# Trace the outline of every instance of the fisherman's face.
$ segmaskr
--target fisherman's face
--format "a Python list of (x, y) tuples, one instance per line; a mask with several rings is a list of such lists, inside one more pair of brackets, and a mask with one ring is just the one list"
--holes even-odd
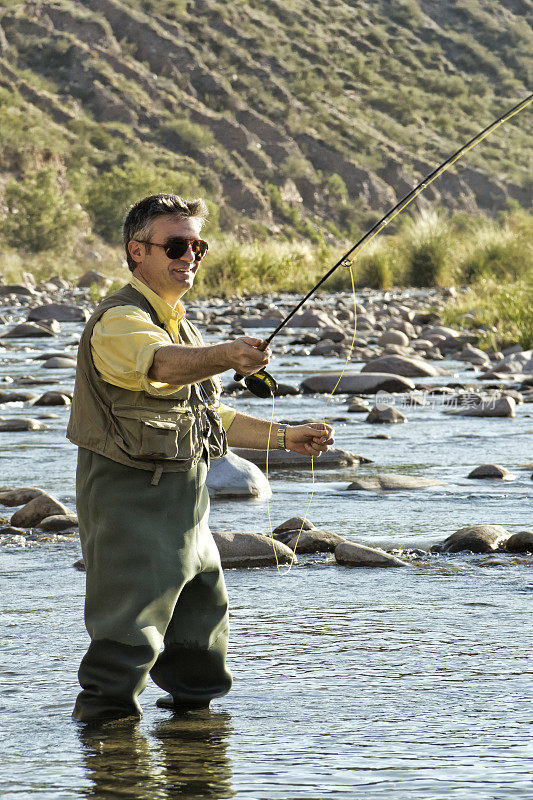
[[(170, 260), (162, 246), (148, 245), (132, 240), (128, 245), (129, 252), (137, 264), (132, 274), (147, 285), (168, 303), (174, 307), (182, 296), (192, 287), (200, 262), (196, 260), (190, 245), (185, 253), (178, 259)], [(151, 242), (165, 245), (171, 238), (200, 239), (201, 221), (194, 218), (179, 218), (172, 215), (165, 215), (156, 218), (152, 223), (150, 236), (146, 237)]]

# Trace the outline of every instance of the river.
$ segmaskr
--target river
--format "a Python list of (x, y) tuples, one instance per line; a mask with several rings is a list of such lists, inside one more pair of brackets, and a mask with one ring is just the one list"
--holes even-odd
[[(193, 799), (234, 797), (249, 800), (392, 797), (396, 800), (533, 798), (531, 726), (532, 559), (526, 556), (421, 553), (404, 569), (352, 569), (336, 565), (332, 554), (303, 556), (287, 575), (272, 568), (226, 571), (231, 603), (231, 646), (228, 660), (236, 682), (230, 694), (206, 710), (175, 717), (153, 705), (162, 692), (151, 684), (142, 696), (143, 721), (83, 730), (69, 718), (77, 691), (76, 669), (89, 641), (83, 625), (84, 575), (71, 566), (81, 556), (78, 537), (52, 537), (43, 543), (5, 536), (0, 547), (2, 615), (0, 795), (7, 800), (81, 798)], [(439, 406), (400, 408), (409, 419), (404, 425), (374, 426), (363, 423), (364, 415), (346, 414), (346, 397), (338, 396), (327, 407), (328, 418), (335, 419), (337, 445), (374, 460), (356, 469), (318, 470), (309, 517), (316, 525), (365, 544), (424, 550), (466, 524), (496, 523), (513, 532), (532, 528), (530, 463), (533, 424), (531, 404), (518, 405), (516, 419), (477, 419), (445, 416)], [(63, 438), (69, 408), (33, 409), (18, 403), (0, 406), (2, 417), (57, 413), (43, 431), (0, 433), (0, 486), (40, 486), (73, 508), (75, 448)], [(43, 376), (51, 382), (34, 389), (73, 388), (73, 372), (44, 370), (34, 358), (44, 347), (28, 339), (0, 343), (0, 375), (16, 379), (0, 389), (18, 388), (21, 375)], [(312, 486), (310, 470), (271, 472), (273, 526), (305, 511)], [(212, 529), (269, 532), (265, 501), (217, 500), (211, 508)], [(379, 471), (438, 478), (445, 484), (418, 491), (345, 492), (351, 478)], [(297, 385), (308, 373), (341, 368), (341, 360), (320, 357), (292, 358), (280, 354), (271, 364), (275, 376)], [(322, 416), (325, 397), (301, 396), (276, 399), (275, 418), (300, 420)], [(514, 481), (471, 481), (465, 475), (481, 463), (500, 463), (516, 474)], [(50, 350), (74, 350), (81, 326), (64, 323)], [(250, 398), (228, 399), (241, 410), (269, 418), (271, 403)], [(474, 378), (462, 363), (443, 362), (459, 383)], [(387, 440), (367, 438), (384, 430), (392, 436)], [(431, 379), (431, 383), (446, 383), (450, 376)], [(5, 519), (15, 509), (0, 508)]]

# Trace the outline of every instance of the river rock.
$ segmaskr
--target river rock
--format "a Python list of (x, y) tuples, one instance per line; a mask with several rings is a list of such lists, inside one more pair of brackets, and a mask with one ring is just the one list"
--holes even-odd
[(12, 516), (10, 521), (12, 525), (19, 527), (36, 527), (44, 518), (56, 515), (74, 515), (74, 512), (50, 495), (43, 493), (28, 502)]
[(25, 542), (25, 537), (28, 531), (24, 529), (11, 526), (2, 526), (0, 529), (0, 535), (4, 535), (21, 536)]
[(445, 481), (442, 481), (415, 476), (402, 475), (394, 473), (379, 473), (374, 475), (357, 478), (352, 483), (348, 485), (347, 490), (383, 491), (424, 488), (429, 486), (444, 485)]
[(2, 339), (21, 338), (50, 337), (59, 332), (59, 326), (57, 322), (54, 326), (50, 325), (48, 326), (31, 322), (27, 322), (25, 323), (21, 323), (15, 326), (1, 337)]
[(408, 566), (407, 562), (405, 562), (387, 553), (379, 548), (373, 548), (353, 542), (343, 541), (336, 546), (335, 551), (335, 558), (338, 564), (356, 567), (393, 567)]
[(206, 484), (211, 497), (252, 497), (260, 499), (270, 498), (272, 493), (267, 478), (255, 464), (231, 451), (224, 456), (212, 461), (207, 477)]
[(320, 340), (325, 341), (331, 341), (335, 343), (349, 342), (345, 333), (342, 329), (337, 326), (333, 327), (329, 326), (320, 329)]
[(78, 526), (78, 517), (74, 514), (64, 515), (60, 514), (45, 517), (37, 526), (39, 529), (50, 532), (61, 532)]
[(88, 288), (94, 284), (105, 287), (111, 284), (112, 280), (104, 275), (94, 270), (89, 270), (81, 276), (77, 283), (78, 288)]
[(18, 506), (25, 504), (37, 497), (46, 494), (42, 489), (34, 487), (22, 487), (14, 490), (5, 490), (0, 492), (0, 504), (7, 507)]
[(35, 393), (28, 391), (18, 391), (8, 392), (0, 391), (0, 403), (17, 402), (25, 402), (33, 399), (36, 397)]
[(528, 351), (514, 352), (508, 354), (493, 367), (493, 369), (486, 372), (483, 377), (486, 378), (494, 377), (498, 374), (503, 374), (528, 373), (533, 372), (533, 349)]
[(227, 568), (269, 566), (276, 565), (276, 555), (278, 564), (289, 564), (293, 561), (296, 561), (296, 557), (292, 550), (281, 542), (263, 534), (231, 532), (213, 532), (214, 539), (220, 554), (222, 566)]
[[(314, 459), (314, 468), (326, 468), (358, 465), (360, 461), (359, 457), (351, 452), (336, 448), (332, 448), (322, 453), (319, 457)], [(269, 468), (305, 467), (311, 468), (311, 458), (291, 451), (275, 450), (269, 450)], [(259, 450), (244, 448), (232, 448), (232, 452), (262, 468), (266, 466), (266, 450)]]
[(362, 373), (391, 373), (397, 376), (411, 377), (434, 376), (449, 374), (446, 371), (427, 362), (421, 358), (398, 355), (386, 355), (372, 360), (363, 366)]
[(369, 413), (371, 409), (369, 405), (361, 399), (357, 398), (352, 398), (349, 404), (347, 411), (350, 413)]
[(485, 365), (490, 363), (490, 358), (485, 352), (478, 348), (472, 346), (472, 345), (467, 342), (457, 357), (460, 360), (476, 365)]
[(467, 406), (457, 409), (444, 410), (444, 413), (457, 416), (480, 417), (515, 417), (515, 400), (511, 397), (504, 396), (496, 399), (478, 403), (477, 405)]
[(515, 476), (505, 468), (499, 465), (491, 464), (485, 464), (477, 467), (470, 472), (467, 477), (471, 479), (495, 479), (514, 480), (516, 476)]
[(388, 345), (409, 346), (409, 337), (403, 332), (399, 330), (387, 330), (377, 339), (377, 344), (382, 347)]
[(53, 357), (43, 362), (42, 367), (46, 369), (76, 369), (76, 361), (74, 358), (66, 357)]
[(286, 531), (303, 530), (316, 530), (316, 526), (310, 521), (308, 519), (297, 516), (298, 517), (293, 517), (285, 521), (272, 530), (273, 536), (275, 536)]
[[(379, 391), (396, 392), (408, 392), (415, 389), (415, 384), (403, 376), (386, 373), (378, 373), (362, 372), (360, 373), (346, 373), (342, 376), (338, 385), (335, 390), (335, 394), (347, 393), (364, 394), (373, 394)], [(301, 383), (301, 390), (308, 393), (330, 393), (339, 379), (338, 373), (322, 373), (310, 376)]]
[(287, 327), (297, 327), (317, 329), (328, 328), (342, 330), (335, 319), (334, 319), (325, 312), (318, 310), (307, 310), (296, 314), (295, 314), (287, 324)]
[(276, 534), (276, 539), (287, 545), (291, 550), (296, 551), (301, 554), (307, 554), (321, 552), (334, 552), (337, 545), (345, 540), (342, 536), (329, 531), (314, 529), (300, 531), (299, 527), (292, 530), (285, 530)]
[(506, 541), (510, 535), (508, 531), (501, 526), (481, 524), (463, 527), (445, 539), (442, 543), (431, 548), (432, 551), (441, 551), (447, 553), (453, 553), (463, 551), (470, 551), (476, 553), (485, 553), (494, 551), (497, 547)]
[(512, 552), (533, 552), (533, 531), (521, 531), (512, 535), (505, 541), (504, 546), (507, 551)]
[(13, 417), (12, 418), (0, 420), (0, 432), (14, 432), (34, 430), (42, 430), (46, 427), (41, 423), (34, 419), (22, 417), (19, 418)]
[(84, 322), (88, 320), (89, 316), (88, 311), (77, 306), (57, 303), (52, 303), (40, 306), (30, 310), (27, 319), (31, 321), (49, 320), (53, 319), (62, 322)]
[(382, 404), (379, 406), (374, 406), (364, 421), (370, 424), (388, 424), (403, 423), (407, 422), (407, 418), (397, 409), (393, 406), (389, 406)]
[(64, 390), (66, 391), (50, 391), (45, 393), (35, 401), (34, 406), (64, 406), (71, 405), (73, 393), (70, 391)]

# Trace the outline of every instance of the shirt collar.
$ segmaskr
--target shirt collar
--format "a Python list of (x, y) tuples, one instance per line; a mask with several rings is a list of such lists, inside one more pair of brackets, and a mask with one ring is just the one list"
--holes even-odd
[(186, 313), (184, 307), (179, 300), (174, 308), (170, 305), (144, 283), (134, 276), (131, 276), (130, 284), (146, 298), (154, 309), (160, 321), (165, 323), (172, 319), (180, 321), (184, 318)]

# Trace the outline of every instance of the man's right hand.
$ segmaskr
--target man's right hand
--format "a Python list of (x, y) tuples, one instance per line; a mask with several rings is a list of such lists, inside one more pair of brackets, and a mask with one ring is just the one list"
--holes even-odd
[(264, 351), (259, 349), (259, 346), (263, 344), (263, 340), (255, 337), (240, 337), (230, 342), (226, 343), (227, 353), (228, 369), (232, 369), (236, 372), (244, 376), (248, 376), (253, 374), (267, 365), (272, 354), (270, 348), (266, 347)]

